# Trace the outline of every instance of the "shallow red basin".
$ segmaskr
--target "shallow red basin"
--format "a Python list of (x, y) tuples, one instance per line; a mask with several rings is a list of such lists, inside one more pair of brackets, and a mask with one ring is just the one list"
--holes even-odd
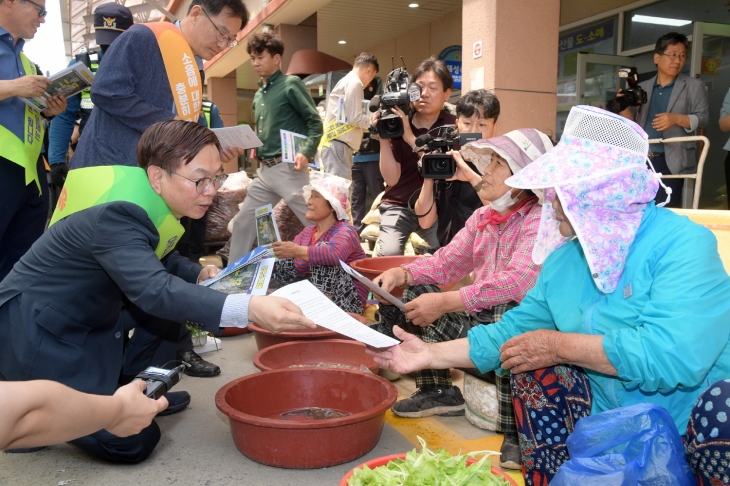
[[(340, 482), (338, 486), (347, 486), (348, 480), (352, 477), (355, 469), (361, 469), (366, 465), (371, 469), (384, 465), (397, 458), (405, 459), (406, 454), (397, 454), (395, 455), (385, 456), (368, 461), (354, 468), (347, 473)], [(513, 486), (518, 486), (514, 480), (502, 471), (492, 466), (491, 471), (493, 474), (501, 476)], [(474, 458), (467, 458), (467, 465), (471, 465), (479, 460)]]
[[(399, 255), (397, 256), (385, 256), (361, 259), (351, 263), (350, 266), (369, 279), (373, 280), (386, 270), (408, 264), (419, 258), (423, 258), (423, 256), (409, 256)], [(391, 294), (397, 297), (402, 297), (403, 289), (399, 287), (396, 287), (391, 290)], [(456, 282), (443, 286), (439, 286), (442, 290), (447, 291), (454, 286)]]
[(348, 338), (336, 332), (319, 326), (315, 329), (307, 329), (300, 331), (288, 331), (277, 334), (274, 334), (253, 323), (247, 326), (254, 334), (257, 346), (259, 350), (281, 343), (299, 340), (344, 339)]
[(379, 366), (374, 362), (373, 358), (365, 353), (366, 346), (362, 343), (351, 340), (304, 340), (283, 343), (268, 347), (259, 351), (254, 357), (253, 361), (255, 366), (264, 372), (273, 369), (284, 369), (294, 365), (324, 363), (337, 363), (351, 366), (359, 370), (360, 366), (365, 365), (371, 372), (378, 374)]
[[(218, 391), (215, 398), (218, 409), (228, 417), (234, 442), (241, 453), (254, 461), (275, 467), (308, 469), (332, 466), (351, 461), (369, 452), (377, 443), (381, 434), (385, 413), (397, 400), (397, 389), (388, 381), (374, 374), (360, 371), (318, 368), (299, 368), (272, 370), (246, 376), (226, 384)], [(318, 407), (350, 412), (349, 416), (325, 420), (290, 421), (279, 418), (280, 413), (303, 407)]]

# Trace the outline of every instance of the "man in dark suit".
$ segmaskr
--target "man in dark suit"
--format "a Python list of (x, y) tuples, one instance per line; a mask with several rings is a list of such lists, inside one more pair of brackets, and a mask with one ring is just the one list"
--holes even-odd
[[(690, 135), (696, 130), (707, 126), (709, 117), (708, 97), (704, 82), (681, 73), (687, 57), (688, 43), (687, 37), (683, 34), (672, 32), (659, 38), (655, 46), (654, 61), (658, 70), (657, 75), (638, 84), (647, 92), (647, 102), (637, 109), (627, 108), (622, 115), (637, 122), (647, 133), (650, 139), (681, 137)], [(656, 171), (664, 175), (694, 174), (697, 169), (696, 142), (679, 142), (663, 144), (651, 144), (649, 156)], [(666, 207), (681, 207), (682, 192), (685, 179), (663, 179), (664, 184), (672, 189), (671, 200)], [(664, 202), (667, 195), (661, 186), (654, 201), (658, 203)]]
[[(147, 349), (136, 361), (159, 367), (174, 359), (181, 323), (188, 321), (211, 333), (223, 326), (245, 326), (252, 320), (274, 332), (316, 326), (290, 301), (273, 297), (253, 297), (243, 294), (229, 295), (195, 284), (218, 273), (213, 267), (202, 268), (172, 250), (183, 229), (176, 220), (183, 216), (199, 219), (209, 207), (216, 192), (225, 179), (220, 158), (220, 145), (212, 132), (196, 123), (170, 119), (153, 125), (141, 137), (137, 151), (140, 167), (111, 166), (80, 169), (70, 172), (48, 231), (35, 243), (0, 284), (0, 377), (11, 381), (52, 379), (84, 393), (111, 395), (116, 391), (124, 360), (124, 338), (130, 330), (144, 323), (145, 339), (135, 349)], [(138, 434), (122, 439), (104, 430), (71, 442), (92, 456), (114, 462), (133, 463), (146, 459), (160, 439), (160, 429), (154, 422)], [(186, 392), (168, 392), (171, 413), (184, 408), (191, 400)], [(94, 178), (95, 186), (83, 178)]]

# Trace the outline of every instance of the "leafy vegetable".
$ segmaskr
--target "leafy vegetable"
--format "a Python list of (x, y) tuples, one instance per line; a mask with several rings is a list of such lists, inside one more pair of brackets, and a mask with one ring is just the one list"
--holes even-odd
[[(405, 460), (397, 458), (382, 466), (371, 469), (367, 466), (355, 470), (348, 482), (348, 486), (460, 486), (464, 485), (497, 486), (509, 486), (510, 483), (500, 476), (492, 474), (488, 456), (500, 454), (493, 451), (480, 451), (452, 456), (443, 449), (434, 452), (428, 449), (424, 440), (418, 436), (423, 451), (419, 454), (415, 449), (407, 453)], [(466, 465), (467, 457), (484, 455), (479, 461), (469, 466)]]

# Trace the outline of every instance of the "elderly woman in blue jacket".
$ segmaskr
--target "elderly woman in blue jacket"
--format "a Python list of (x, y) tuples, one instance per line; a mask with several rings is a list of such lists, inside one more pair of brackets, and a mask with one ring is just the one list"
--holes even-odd
[(506, 181), (515, 188), (545, 190), (545, 201), (532, 260), (544, 265), (536, 284), (517, 308), (506, 313), (500, 323), (472, 328), (465, 339), (429, 345), (398, 329), (396, 334), (404, 343), (383, 351), (373, 351), (379, 364), (399, 373), (425, 368), (450, 368), (476, 365), (483, 373), (496, 368), (510, 371), (526, 484), (546, 485), (569, 456), (565, 443), (577, 420), (588, 415), (643, 402), (656, 404), (669, 411), (685, 442), (689, 466), (700, 484), (730, 484), (730, 379), (730, 287), (730, 280), (718, 255), (716, 239), (710, 231), (653, 203), (660, 182), (656, 174), (646, 168), (647, 136), (637, 124), (596, 108), (581, 106), (572, 108), (562, 139), (557, 147)]

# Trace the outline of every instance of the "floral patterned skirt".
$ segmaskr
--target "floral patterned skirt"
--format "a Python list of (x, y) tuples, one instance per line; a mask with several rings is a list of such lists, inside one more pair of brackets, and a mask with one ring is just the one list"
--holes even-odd
[[(565, 440), (573, 431), (578, 420), (591, 414), (592, 396), (587, 377), (580, 368), (564, 365), (558, 366), (517, 374), (511, 374), (512, 397), (522, 456), (523, 473), (526, 485), (547, 486), (562, 464), (570, 459)], [(687, 461), (698, 485), (730, 485), (730, 401), (730, 379), (716, 382), (705, 390), (699, 397), (692, 410), (686, 432), (683, 438)]]

